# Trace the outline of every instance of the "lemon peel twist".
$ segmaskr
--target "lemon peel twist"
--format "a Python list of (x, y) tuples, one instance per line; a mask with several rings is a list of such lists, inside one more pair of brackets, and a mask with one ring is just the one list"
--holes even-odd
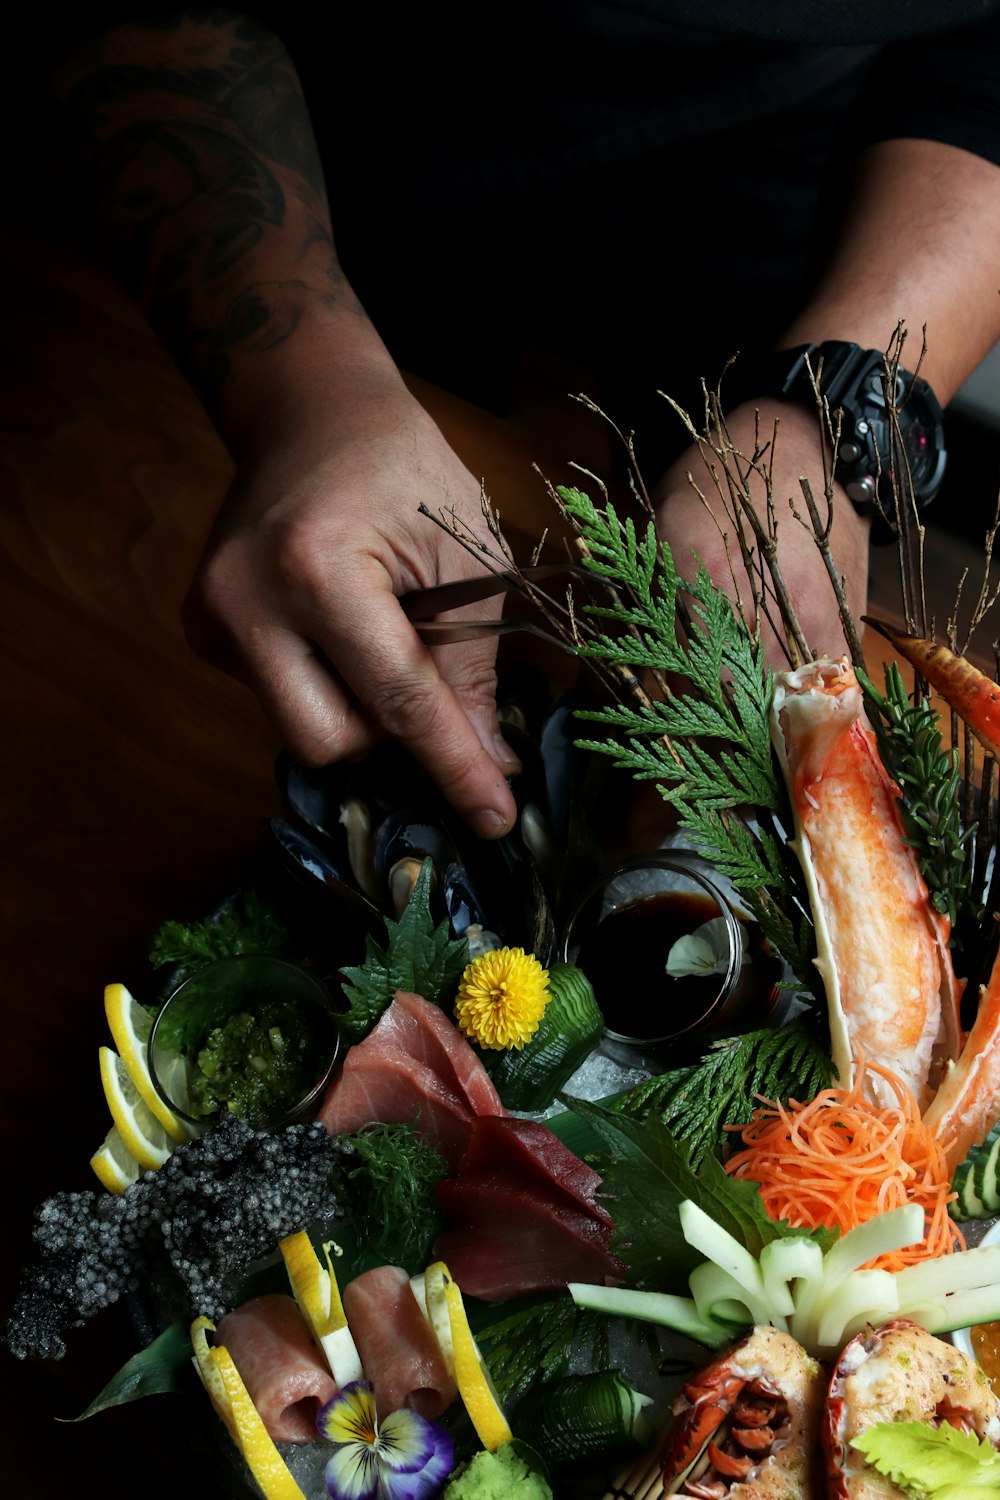
[(461, 1033), (481, 1047), (492, 1050), (522, 1049), (537, 1030), (548, 1001), (549, 974), (537, 959), (519, 947), (493, 950), (481, 954), (466, 967), (461, 980), (455, 1004), (456, 1022)]

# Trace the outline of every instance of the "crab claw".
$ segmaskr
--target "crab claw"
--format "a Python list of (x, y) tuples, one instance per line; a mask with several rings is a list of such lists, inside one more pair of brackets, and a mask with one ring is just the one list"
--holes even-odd
[(862, 617), (866, 624), (890, 642), (899, 655), (913, 667), (963, 720), (988, 753), (1000, 759), (1000, 686), (966, 659), (957, 655), (944, 646), (923, 638), (901, 632), (887, 624), (869, 617)]
[(981, 987), (976, 1019), (957, 1061), (949, 1064), (936, 1094), (924, 1115), (924, 1123), (934, 1134), (944, 1150), (948, 1171), (952, 1175), (974, 1146), (983, 1141), (1000, 1119), (1000, 955), (998, 951), (987, 984)]
[(949, 1343), (936, 1338), (912, 1322), (900, 1319), (859, 1334), (846, 1345), (834, 1368), (821, 1427), (822, 1448), (826, 1465), (830, 1500), (851, 1500), (851, 1496), (891, 1494), (858, 1450), (851, 1447), (852, 1440), (869, 1427), (880, 1422), (917, 1421), (936, 1428), (944, 1423), (1000, 1444), (1000, 1406), (977, 1364)]
[(820, 1367), (792, 1337), (770, 1326), (757, 1326), (727, 1353), (704, 1369), (684, 1386), (674, 1406), (674, 1420), (663, 1449), (663, 1493), (688, 1496), (695, 1500), (724, 1500), (731, 1494), (765, 1500), (806, 1500), (816, 1492), (810, 1474), (825, 1380)]

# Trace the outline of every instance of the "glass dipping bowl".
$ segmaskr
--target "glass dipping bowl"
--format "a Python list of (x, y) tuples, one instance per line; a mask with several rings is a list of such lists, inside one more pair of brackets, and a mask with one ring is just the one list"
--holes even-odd
[(203, 1128), (228, 1108), (258, 1129), (274, 1129), (314, 1118), (337, 1060), (339, 1034), (329, 993), (316, 975), (294, 963), (269, 955), (247, 955), (213, 961), (190, 975), (167, 997), (156, 1017), (148, 1041), (148, 1062), (153, 1085), (170, 1109), (194, 1129)]
[[(617, 864), (582, 892), (566, 924), (560, 944), (560, 959), (577, 965), (592, 982), (609, 1039), (635, 1047), (650, 1048), (711, 1041), (763, 1023), (774, 1006), (782, 962), (768, 950), (756, 925), (737, 913), (698, 855), (682, 849), (634, 857)], [(696, 967), (696, 973), (668, 973), (668, 958), (675, 969)], [(689, 940), (682, 949), (675, 947), (681, 939)]]

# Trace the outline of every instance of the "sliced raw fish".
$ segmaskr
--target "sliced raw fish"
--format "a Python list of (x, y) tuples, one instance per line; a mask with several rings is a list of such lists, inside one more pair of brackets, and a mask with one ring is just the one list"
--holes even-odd
[(373, 1383), (378, 1419), (405, 1406), (432, 1420), (443, 1414), (458, 1392), (453, 1376), (449, 1375), (438, 1341), (411, 1288), (407, 1271), (396, 1266), (383, 1266), (366, 1271), (347, 1284), (342, 1292), (345, 1314), (360, 1355), (365, 1378)]
[(421, 1138), (437, 1146), (453, 1171), (466, 1148), (473, 1114), (428, 1066), (416, 1064), (402, 1052), (368, 1057), (364, 1041), (348, 1053), (342, 1072), (328, 1090), (318, 1117), (332, 1135), (353, 1132), (372, 1122), (413, 1124)]
[(254, 1298), (226, 1314), (219, 1322), (213, 1342), (227, 1348), (270, 1436), (276, 1441), (304, 1443), (317, 1440), (316, 1416), (320, 1408), (337, 1394), (337, 1386), (293, 1297), (273, 1292)]
[(449, 1225), (435, 1241), (434, 1256), (444, 1261), (463, 1293), (491, 1301), (560, 1288), (572, 1280), (606, 1283), (622, 1275), (623, 1265), (610, 1253), (610, 1227), (592, 1214), (558, 1201), (550, 1189), (533, 1187), (509, 1174), (478, 1173), (442, 1180), (436, 1187), (437, 1199)]
[(340, 1075), (331, 1083), (318, 1117), (332, 1134), (348, 1133), (370, 1122), (413, 1123), (422, 1137), (437, 1145), (454, 1171), (466, 1146), (471, 1123), (478, 1111), (503, 1114), (503, 1106), (477, 1055), (440, 1008), (411, 993), (399, 992), (367, 1037), (348, 1051)]
[(390, 1010), (399, 1025), (402, 1038), (404, 1021), (411, 1023), (405, 1033), (405, 1046), (410, 1055), (432, 1067), (446, 1085), (450, 1085), (476, 1115), (502, 1115), (506, 1113), (494, 1085), (474, 1049), (440, 1007), (411, 992), (398, 991)]
[(459, 1165), (459, 1175), (490, 1173), (509, 1174), (540, 1191), (548, 1191), (609, 1227), (614, 1223), (610, 1215), (595, 1197), (601, 1185), (601, 1176), (578, 1157), (544, 1123), (508, 1116), (484, 1116), (474, 1120), (470, 1129), (469, 1143)]

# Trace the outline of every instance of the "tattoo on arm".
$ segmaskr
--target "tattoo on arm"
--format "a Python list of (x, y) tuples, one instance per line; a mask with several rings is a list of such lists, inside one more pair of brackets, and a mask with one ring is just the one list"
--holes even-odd
[(221, 11), (177, 14), (156, 24), (133, 23), (103, 35), (58, 72), (52, 84), (66, 114), (67, 178), (75, 187), (69, 201), (89, 222), (97, 243), (155, 320), (171, 347), (210, 397), (225, 381), (235, 351), (269, 349), (291, 338), (312, 302), (347, 305), (361, 312), (340, 269), (334, 247), (319, 156), (298, 79), (288, 53), (273, 34), (251, 19)]

